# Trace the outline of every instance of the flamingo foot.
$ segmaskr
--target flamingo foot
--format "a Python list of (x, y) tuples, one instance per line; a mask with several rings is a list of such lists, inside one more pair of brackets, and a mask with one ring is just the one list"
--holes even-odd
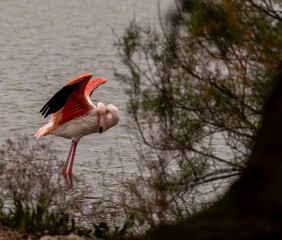
[(73, 186), (73, 182), (72, 177), (73, 176), (63, 175), (66, 185), (70, 190)]

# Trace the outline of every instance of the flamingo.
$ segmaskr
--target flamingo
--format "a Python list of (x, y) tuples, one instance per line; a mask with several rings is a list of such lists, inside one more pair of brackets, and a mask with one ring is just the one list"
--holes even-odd
[(93, 80), (90, 80), (93, 75), (89, 73), (84, 73), (71, 80), (60, 90), (44, 105), (40, 111), (45, 118), (51, 113), (51, 120), (45, 125), (39, 129), (35, 135), (38, 138), (51, 134), (73, 140), (72, 141), (69, 152), (62, 171), (63, 175), (67, 176), (67, 170), (70, 158), (71, 158), (68, 173), (69, 177), (73, 174), (72, 170), (77, 144), (81, 137), (94, 133), (101, 133), (118, 124), (120, 116), (118, 108), (111, 104), (105, 107), (104, 103), (98, 102), (96, 107), (90, 99), (90, 97), (94, 90), (102, 84), (106, 83), (108, 81), (103, 78), (97, 78)]

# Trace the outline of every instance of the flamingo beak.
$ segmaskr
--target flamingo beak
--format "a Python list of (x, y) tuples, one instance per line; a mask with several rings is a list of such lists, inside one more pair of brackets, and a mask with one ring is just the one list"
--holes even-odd
[(104, 116), (100, 116), (99, 121), (99, 133), (101, 134), (103, 131), (104, 120)]

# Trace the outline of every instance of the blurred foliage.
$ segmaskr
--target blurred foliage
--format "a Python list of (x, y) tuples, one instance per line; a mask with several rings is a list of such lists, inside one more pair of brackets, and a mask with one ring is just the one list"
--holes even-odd
[(23, 207), (21, 200), (14, 200), (14, 206), (10, 210), (9, 214), (5, 214), (0, 207), (0, 223), (12, 229), (18, 229), (28, 235), (39, 237), (46, 234), (51, 235), (65, 235), (71, 232), (72, 228), (68, 226), (69, 219), (67, 214), (64, 213), (64, 211), (56, 211), (49, 213), (48, 209), (44, 208), (45, 203), (38, 202), (36, 209), (28, 209)]
[(106, 240), (115, 239), (125, 239), (123, 238), (127, 237), (127, 232), (132, 226), (134, 222), (134, 219), (132, 215), (125, 223), (121, 229), (120, 230), (117, 226), (113, 232), (110, 231), (109, 228), (106, 223), (102, 222), (98, 225), (94, 225), (95, 229), (95, 231), (94, 235), (99, 239), (108, 239)]
[(222, 190), (221, 182), (227, 185), (228, 180), (240, 175), (249, 156), (261, 124), (263, 108), (272, 90), (272, 81), (282, 60), (282, 27), (281, 6), (277, 0), (253, 1), (249, 0), (241, 1), (233, 0), (212, 1), (178, 0), (175, 7), (164, 21), (160, 17), (161, 32), (133, 21), (116, 43), (122, 63), (127, 68), (120, 68), (116, 75), (127, 87), (126, 92), (129, 97), (127, 108), (131, 118), (136, 123), (130, 129), (139, 140), (138, 159), (140, 174), (123, 186), (127, 190), (122, 193), (123, 205), (128, 214), (135, 213), (140, 226), (145, 225), (155, 228), (158, 224), (171, 222), (192, 214), (201, 206), (203, 189), (207, 187), (215, 195)]
[[(69, 201), (67, 199), (67, 193), (71, 187), (64, 180), (61, 174), (62, 165), (56, 157), (56, 152), (53, 148), (51, 142), (37, 141), (25, 135), (26, 136), (17, 136), (7, 140), (0, 148), (0, 230), (4, 227), (18, 231), (19, 238), (24, 237), (38, 238), (44, 235), (66, 235), (72, 232), (82, 237), (94, 239), (128, 239), (131, 235), (127, 232), (133, 225), (133, 217), (129, 217), (125, 222), (122, 228), (117, 227), (113, 230), (108, 226), (118, 226), (109, 219), (109, 223), (102, 222), (96, 214), (87, 214), (85, 211), (90, 209), (90, 206), (85, 207), (80, 200), (80, 194), (76, 192), (76, 196)], [(101, 213), (103, 216), (109, 213), (102, 207), (105, 212)], [(85, 192), (88, 188), (83, 184)], [(91, 222), (90, 226), (85, 223)], [(122, 223), (121, 219), (118, 224)]]
[(132, 235), (128, 233), (128, 230), (133, 226), (134, 222), (134, 217), (130, 216), (125, 222), (122, 228), (116, 227), (114, 231), (110, 229), (110, 228), (107, 223), (101, 221), (98, 225), (94, 224), (93, 225), (93, 229), (85, 229), (81, 228), (75, 229), (75, 233), (79, 235), (80, 236), (87, 238), (110, 240), (114, 240), (114, 239), (118, 240), (127, 239), (131, 239)]
[(11, 139), (7, 139), (0, 149), (0, 163), (1, 167), (0, 178), (0, 182), (1, 198), (4, 208), (20, 200), (24, 209), (35, 209), (38, 207), (38, 203), (44, 204), (43, 208), (49, 208), (54, 205), (58, 209), (63, 208), (65, 201), (65, 194), (61, 190), (64, 186), (64, 182), (57, 170), (60, 169), (61, 165), (57, 158), (50, 142), (38, 142), (25, 135), (26, 136), (18, 136)]
[(31, 235), (37, 237), (48, 234), (52, 235), (61, 234), (68, 234), (73, 227), (69, 226), (70, 219), (65, 212), (66, 208), (66, 203), (64, 191), (61, 191), (64, 186), (58, 174), (61, 165), (55, 156), (55, 152), (50, 143), (42, 142), (36, 142), (27, 136), (18, 136), (14, 138), (6, 140), (6, 143), (1, 146), (0, 155), (0, 189), (1, 193), (0, 200), (0, 223), (12, 229), (16, 229), (27, 235)]

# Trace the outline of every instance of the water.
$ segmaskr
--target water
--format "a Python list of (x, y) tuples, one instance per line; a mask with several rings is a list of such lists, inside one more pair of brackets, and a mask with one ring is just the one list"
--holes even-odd
[[(96, 104), (99, 100), (106, 105), (112, 103), (120, 110), (121, 119), (117, 126), (102, 134), (93, 134), (82, 138), (78, 144), (74, 166), (74, 175), (84, 180), (83, 185), (74, 179), (73, 188), (65, 191), (69, 198), (75, 198), (76, 192), (83, 192), (83, 198), (78, 201), (86, 202), (90, 201), (103, 202), (105, 191), (115, 191), (118, 185), (116, 179), (121, 173), (132, 174), (136, 173), (136, 152), (132, 144), (133, 138), (126, 132), (126, 126), (129, 121), (126, 110), (127, 97), (124, 92), (124, 87), (114, 76), (113, 69), (123, 70), (123, 66), (117, 56), (117, 49), (112, 45), (122, 33), (132, 19), (150, 24), (159, 27), (158, 0), (50, 0), (46, 1), (40, 0), (2, 0), (0, 4), (1, 9), (0, 18), (1, 25), (0, 46), (0, 144), (8, 137), (14, 138), (18, 134), (25, 134), (32, 137), (40, 127), (46, 124), (50, 117), (44, 119), (39, 112), (41, 108), (66, 82), (82, 73), (91, 73), (96, 77), (104, 77), (109, 81), (97, 89), (92, 96), (92, 101)], [(63, 162), (67, 156), (71, 142), (72, 141), (50, 135), (43, 138), (53, 142), (57, 157)], [(161, 11), (164, 16), (174, 4), (172, 0), (160, 0)], [(226, 154), (226, 149), (221, 147), (222, 139), (214, 142), (218, 147), (219, 154)], [(101, 182), (106, 184), (101, 186)]]
[[(92, 191), (88, 192), (86, 198), (98, 198), (103, 194), (98, 186), (100, 179), (108, 179), (108, 190), (114, 189), (117, 184), (113, 179), (117, 175), (123, 171), (130, 173), (135, 171), (135, 149), (131, 147), (131, 139), (125, 129), (128, 119), (126, 108), (127, 97), (124, 93), (124, 86), (117, 81), (113, 74), (113, 68), (119, 69), (123, 68), (117, 56), (117, 51), (113, 45), (117, 35), (121, 35), (125, 28), (133, 18), (158, 26), (158, 0), (115, 0), (24, 0), (18, 1), (3, 0), (0, 4), (1, 9), (0, 18), (1, 25), (0, 46), (0, 139), (1, 143), (8, 137), (12, 138), (17, 134), (26, 134), (32, 137), (40, 127), (47, 123), (49, 119), (45, 119), (38, 113), (41, 108), (66, 82), (82, 73), (90, 72), (96, 77), (104, 77), (109, 81), (96, 90), (92, 96), (92, 101), (96, 104), (99, 100), (105, 104), (111, 103), (119, 108), (121, 119), (119, 125), (100, 135), (90, 135), (81, 139), (78, 145), (74, 167), (74, 174), (85, 178), (85, 183)], [(71, 141), (53, 136), (45, 136), (46, 139), (53, 141), (59, 159), (65, 161)], [(162, 13), (165, 14), (172, 5), (171, 0), (161, 0)]]

